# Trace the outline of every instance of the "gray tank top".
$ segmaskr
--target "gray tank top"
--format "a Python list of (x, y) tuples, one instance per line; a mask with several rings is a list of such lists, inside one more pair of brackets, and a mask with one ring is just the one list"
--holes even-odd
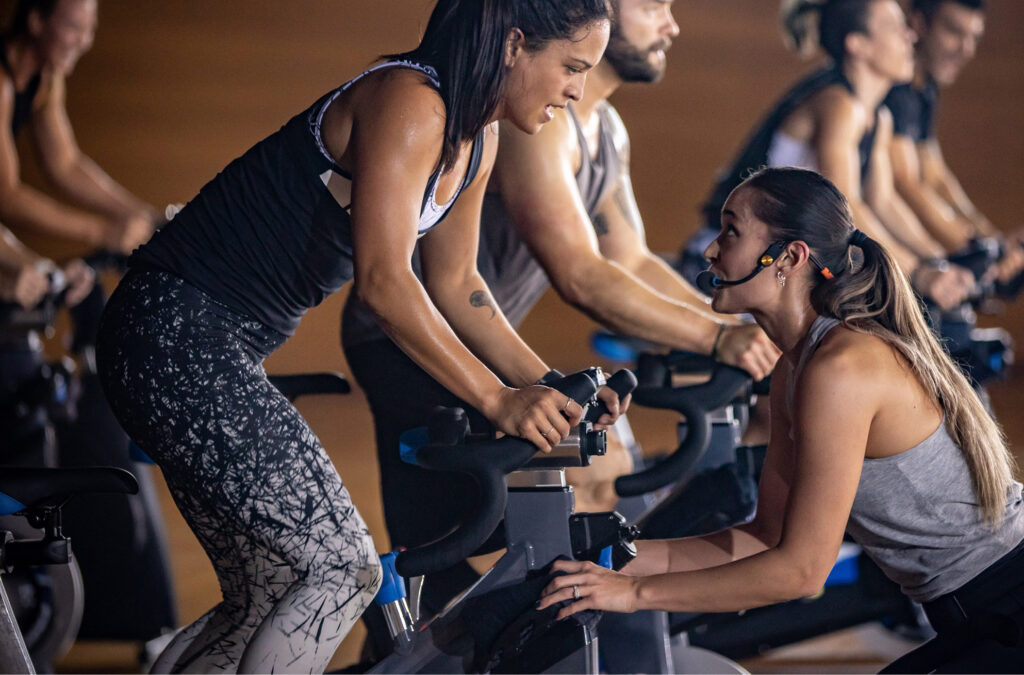
[[(963, 453), (950, 436), (943, 421), (937, 429), (921, 443), (901, 453), (881, 459), (865, 458), (857, 491), (847, 526), (847, 532), (879, 566), (913, 601), (926, 602), (957, 589), (1018, 545), (1024, 538), (1024, 501), (1021, 483), (1014, 482), (1008, 489), (1004, 521), (994, 532), (985, 525)], [(787, 387), (787, 399), (792, 410), (793, 384), (827, 332), (840, 322), (836, 319), (819, 317), (812, 325), (807, 343)]]
[[(487, 192), (481, 214), (481, 228), (477, 262), (480, 273), (488, 285), (495, 300), (513, 326), (518, 326), (550, 285), (546, 274), (517, 233), (512, 218), (505, 208), (500, 194)], [(621, 159), (615, 146), (612, 115), (616, 114), (609, 104), (603, 103), (596, 109), (600, 119), (599, 146), (593, 157), (571, 104), (567, 108), (578, 138), (582, 161), (575, 177), (583, 203), (589, 217), (593, 218), (604, 198), (614, 186), (621, 172)], [(349, 346), (386, 338), (367, 307), (351, 293), (342, 315), (342, 343)], [(413, 253), (413, 270), (420, 276), (419, 253)]]

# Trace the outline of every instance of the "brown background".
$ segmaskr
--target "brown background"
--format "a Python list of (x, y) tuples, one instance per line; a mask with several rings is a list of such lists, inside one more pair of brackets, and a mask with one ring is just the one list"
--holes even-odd
[[(157, 205), (187, 200), (224, 165), (326, 91), (356, 74), (379, 54), (413, 47), (432, 6), (431, 0), (165, 0), (161, 2), (103, 1), (96, 43), (69, 81), (68, 108), (82, 148), (127, 187)], [(678, 0), (675, 13), (682, 31), (670, 53), (669, 73), (658, 86), (627, 86), (613, 98), (632, 135), (634, 184), (653, 250), (675, 251), (698, 223), (697, 207), (709, 188), (713, 172), (731, 157), (747, 131), (785, 87), (811, 66), (784, 50), (776, 26), (777, 1), (769, 0)], [(948, 160), (976, 202), (1003, 229), (1019, 228), (1024, 196), (1023, 80), (1019, 72), (1024, 54), (1024, 1), (991, 0), (987, 33), (978, 56), (955, 87), (944, 94), (939, 131)], [(369, 420), (361, 394), (341, 399), (316, 401), (300, 406), (328, 448), (383, 551), (387, 545), (381, 519)], [(267, 362), (270, 371), (347, 370), (336, 338), (343, 292), (309, 313), (295, 337)], [(584, 342), (592, 325), (548, 294), (524, 325), (523, 335), (552, 365), (569, 369), (595, 362)], [(183, 618), (191, 620), (217, 601), (216, 586), (205, 558), (173, 510), (168, 516)], [(992, 387), (997, 411), (1012, 440), (1024, 440), (1017, 402), (1018, 377)], [(637, 411), (637, 432), (648, 447), (667, 446), (673, 433), (671, 417)], [(1007, 326), (1018, 337), (1022, 335), (1021, 312), (1014, 306), (1004, 316), (984, 321)], [(356, 638), (350, 638), (335, 663), (353, 661)], [(69, 247), (31, 240), (41, 248), (67, 253)], [(0, 16), (6, 15), (13, 1), (0, 0)], [(81, 669), (86, 662), (71, 660), (67, 667)], [(31, 165), (25, 175), (38, 183)], [(104, 644), (103, 654), (120, 653)]]

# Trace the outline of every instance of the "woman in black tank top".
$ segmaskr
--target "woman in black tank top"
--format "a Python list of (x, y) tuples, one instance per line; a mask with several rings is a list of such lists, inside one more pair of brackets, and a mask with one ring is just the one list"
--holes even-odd
[(973, 288), (973, 280), (961, 270), (929, 266), (925, 261), (944, 257), (943, 248), (930, 237), (895, 191), (889, 159), (889, 148), (892, 138), (892, 117), (881, 103), (894, 83), (909, 81), (913, 73), (912, 35), (899, 4), (894, 0), (783, 0), (784, 30), (796, 50), (809, 55), (819, 48), (832, 60), (829, 66), (805, 79), (788, 92), (747, 141), (742, 152), (721, 177), (705, 207), (706, 227), (684, 252), (684, 269), (689, 273), (702, 266), (701, 252), (717, 231), (719, 213), (726, 197), (749, 173), (763, 166), (796, 166), (817, 170), (834, 182), (849, 199), (858, 226), (887, 246), (907, 273), (912, 275), (918, 290), (945, 309), (959, 304)]
[[(532, 385), (549, 371), (497, 312), (474, 266), (480, 207), (496, 149), (495, 121), (504, 118), (529, 133), (540, 129), (556, 108), (581, 95), (587, 70), (598, 62), (609, 34), (605, 0), (438, 0), (419, 48), (385, 58), (385, 63), (327, 94), (225, 168), (134, 257), (104, 316), (97, 356), (105, 390), (116, 414), (138, 445), (161, 466), (177, 504), (216, 567), (224, 600), (178, 635), (155, 664), (154, 671), (322, 672), (340, 641), (374, 595), (381, 576), (372, 540), (322, 446), (296, 410), (269, 384), (261, 364), (293, 331), (303, 313), (349, 281), (395, 342), (437, 380), (480, 410), (503, 432), (527, 438), (544, 451), (558, 443), (579, 420), (583, 410), (557, 391)], [(418, 282), (409, 263), (418, 237), (425, 282)]]

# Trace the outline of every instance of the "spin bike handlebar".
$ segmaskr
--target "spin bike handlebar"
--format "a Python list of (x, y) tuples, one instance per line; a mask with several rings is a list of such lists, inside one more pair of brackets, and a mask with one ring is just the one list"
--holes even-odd
[[(396, 560), (396, 569), (403, 577), (411, 578), (449, 567), (471, 556), (491, 536), (503, 517), (507, 501), (506, 475), (527, 465), (538, 451), (530, 441), (510, 436), (470, 443), (468, 420), (463, 410), (458, 408), (441, 408), (431, 421), (429, 441), (423, 445), (403, 448), (403, 460), (427, 469), (458, 472), (470, 475), (477, 483), (482, 497), (480, 508), (451, 533), (433, 543), (400, 552)], [(548, 385), (565, 394), (581, 405), (587, 405), (597, 392), (598, 384), (587, 370), (565, 377)], [(583, 421), (580, 439), (592, 433), (603, 436), (603, 432), (590, 432), (589, 423)]]
[[(682, 414), (687, 420), (687, 435), (673, 453), (663, 460), (644, 470), (616, 478), (615, 491), (621, 497), (634, 496), (659, 489), (679, 479), (700, 460), (710, 439), (711, 427), (709, 413), (728, 404), (750, 384), (750, 375), (743, 370), (716, 362), (711, 362), (711, 379), (693, 386), (673, 387), (670, 382), (671, 368), (684, 361), (677, 353), (665, 356), (643, 355), (640, 365), (642, 384), (633, 393), (634, 401), (646, 407), (674, 410)], [(703, 359), (706, 371), (707, 359)]]

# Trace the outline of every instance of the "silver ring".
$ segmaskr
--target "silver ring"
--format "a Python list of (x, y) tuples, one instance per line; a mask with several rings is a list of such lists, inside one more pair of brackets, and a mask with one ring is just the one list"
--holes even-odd
[(580, 598), (579, 586), (575, 585), (573, 587), (573, 597), (574, 601), (578, 601)]
[(543, 433), (542, 432), (542, 437), (547, 438), (548, 434), (551, 433), (554, 429), (554, 427), (551, 427), (549, 430)]
[(567, 411), (569, 405), (572, 401), (572, 399), (571, 398), (567, 398), (567, 400), (562, 409), (562, 411)]

